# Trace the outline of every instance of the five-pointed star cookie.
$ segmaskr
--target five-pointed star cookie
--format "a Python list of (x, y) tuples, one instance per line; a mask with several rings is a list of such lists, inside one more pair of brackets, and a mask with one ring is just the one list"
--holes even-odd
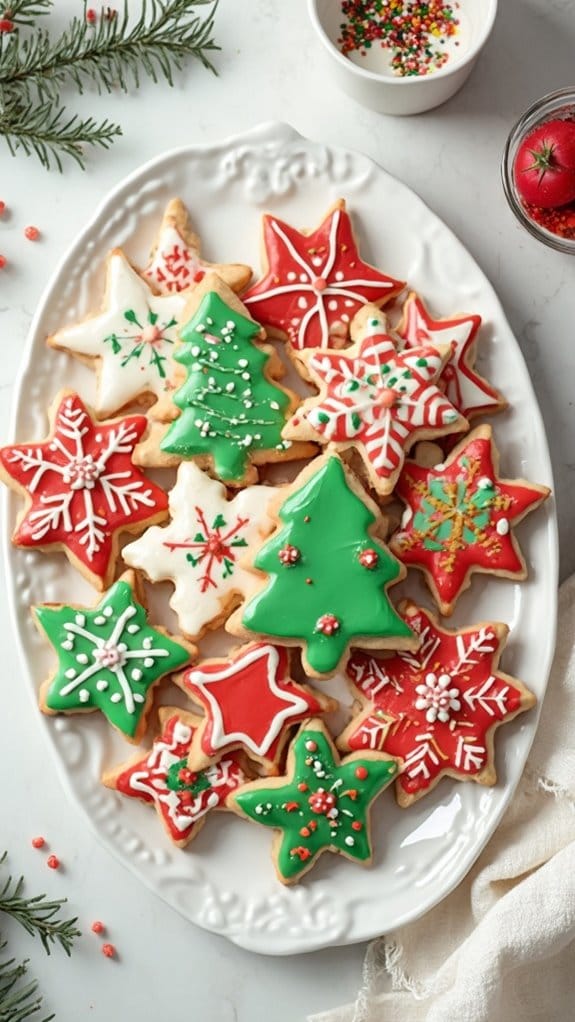
[(181, 199), (175, 198), (169, 202), (164, 214), (157, 239), (152, 250), (149, 261), (142, 274), (161, 294), (171, 294), (186, 290), (192, 290), (201, 282), (207, 272), (214, 272), (234, 291), (239, 292), (246, 287), (251, 277), (251, 267), (241, 264), (232, 264), (210, 263), (200, 257), (200, 240), (191, 227), (187, 210)]
[(253, 486), (241, 491), (228, 502), (224, 485), (211, 478), (193, 463), (180, 464), (176, 483), (169, 496), (171, 523), (165, 527), (151, 527), (143, 536), (123, 549), (122, 556), (126, 564), (143, 572), (151, 582), (170, 580), (175, 586), (170, 605), (177, 615), (180, 627), (185, 634), (198, 640), (208, 628), (218, 626), (229, 610), (239, 602), (253, 584), (253, 577), (240, 564), (240, 560), (250, 546), (273, 528), (267, 512), (270, 501), (278, 493), (273, 487)]
[(189, 753), (188, 766), (194, 770), (201, 769), (217, 757), (234, 749), (243, 749), (251, 758), (260, 762), (269, 773), (277, 773), (279, 759), (289, 735), (290, 727), (308, 717), (337, 709), (337, 702), (293, 681), (290, 676), (288, 652), (285, 648), (261, 642), (250, 644), (235, 650), (229, 659), (205, 661), (176, 679), (188, 695), (204, 707), (206, 715), (194, 735)]
[(337, 744), (341, 749), (379, 751), (401, 760), (403, 765), (396, 782), (397, 799), (401, 806), (407, 806), (430, 791), (444, 775), (492, 786), (496, 781), (493, 745), (495, 730), (535, 704), (535, 696), (519, 681), (497, 670), (509, 629), (505, 624), (489, 622), (454, 631), (441, 628), (432, 614), (406, 600), (399, 608), (421, 641), (417, 651), (379, 658), (355, 650), (345, 670), (358, 693), (362, 708), (340, 737)]
[(134, 592), (135, 578), (133, 572), (127, 572), (105, 594), (94, 609), (67, 605), (44, 604), (33, 608), (34, 621), (53, 647), (58, 657), (58, 666), (40, 690), (40, 708), (47, 714), (86, 712), (100, 710), (109, 722), (130, 741), (137, 744), (145, 731), (154, 688), (163, 676), (184, 666), (196, 650), (182, 640), (174, 641), (165, 630), (148, 625), (145, 608), (138, 601)]
[(46, 549), (60, 546), (71, 561), (97, 589), (105, 589), (114, 577), (119, 532), (134, 532), (167, 516), (168, 499), (164, 491), (149, 480), (132, 462), (132, 452), (147, 427), (146, 417), (139, 415), (103, 422), (94, 420), (78, 396), (69, 392), (61, 392), (52, 409), (52, 428), (46, 441), (9, 446), (0, 449), (0, 477), (26, 498), (26, 506), (18, 521), (12, 540), (16, 546)]
[(363, 458), (371, 484), (383, 496), (392, 492), (402, 466), (406, 450), (420, 437), (431, 438), (463, 429), (467, 424), (436, 384), (448, 354), (448, 348), (439, 349), (429, 345), (398, 352), (391, 336), (386, 332), (384, 315), (375, 310), (373, 315), (365, 316), (365, 309), (360, 315), (363, 321), (357, 342), (345, 351), (312, 351), (300, 356), (312, 380), (320, 389), (319, 394), (306, 400), (286, 425), (283, 435), (289, 439), (314, 440), (331, 445), (340, 452), (355, 447)]
[(396, 488), (396, 493), (406, 505), (401, 527), (389, 540), (390, 548), (404, 564), (417, 567), (424, 571), (426, 581), (443, 615), (450, 615), (460, 593), (469, 586), (472, 572), (490, 573), (501, 577), (521, 579), (526, 577), (527, 569), (512, 528), (549, 496), (550, 488), (521, 480), (505, 480), (498, 477), (498, 456), (489, 425), (476, 428), (455, 448), (444, 462), (428, 468), (411, 461), (406, 464)]
[(441, 373), (440, 382), (444, 385), (446, 396), (463, 416), (471, 418), (483, 413), (493, 413), (505, 407), (506, 403), (502, 395), (474, 370), (478, 333), (481, 326), (481, 317), (477, 315), (462, 316), (449, 319), (433, 320), (422, 301), (415, 293), (411, 293), (404, 306), (402, 319), (397, 331), (409, 348), (430, 344), (437, 346), (451, 346), (451, 354)]
[(400, 292), (404, 285), (361, 260), (344, 200), (340, 200), (334, 205), (318, 228), (309, 234), (302, 233), (271, 215), (263, 217), (263, 239), (267, 268), (261, 280), (251, 287), (242, 299), (257, 321), (288, 337), (294, 349), (335, 347), (344, 342), (353, 316), (367, 301), (381, 306)]
[(158, 296), (130, 265), (122, 251), (115, 248), (108, 257), (106, 293), (102, 312), (71, 326), (64, 328), (48, 338), (48, 344), (54, 348), (71, 352), (82, 360), (95, 361), (98, 373), (95, 409), (99, 415), (111, 414), (152, 394), (158, 399), (173, 389), (175, 369), (172, 357), (178, 336), (178, 323), (186, 302), (185, 295)]
[(227, 796), (237, 789), (246, 779), (238, 760), (232, 755), (198, 772), (189, 771), (187, 757), (194, 733), (201, 721), (197, 716), (174, 707), (161, 707), (158, 712), (161, 731), (148, 753), (143, 756), (141, 752), (130, 763), (122, 765), (104, 775), (102, 780), (105, 785), (128, 797), (139, 799), (155, 808), (171, 840), (179, 847), (184, 847), (196, 837), (211, 811), (224, 809)]
[(369, 865), (372, 860), (369, 813), (372, 802), (398, 773), (395, 761), (370, 752), (355, 754), (341, 761), (327, 732), (319, 720), (309, 720), (303, 724), (290, 748), (286, 775), (275, 779), (263, 779), (247, 784), (228, 798), (228, 806), (248, 819), (274, 829), (278, 832), (274, 841), (273, 854), (279, 879), (287, 885), (299, 880), (325, 850), (337, 852), (364, 865)]

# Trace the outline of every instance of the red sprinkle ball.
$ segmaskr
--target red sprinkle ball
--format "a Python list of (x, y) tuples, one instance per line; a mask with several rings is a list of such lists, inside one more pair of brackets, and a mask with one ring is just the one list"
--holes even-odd
[(40, 849), (44, 847), (45, 843), (45, 838), (41, 836), (32, 838), (32, 846), (36, 849)]
[(39, 229), (35, 226), (30, 225), (26, 227), (24, 231), (25, 236), (28, 240), (32, 241), (36, 241), (40, 237), (40, 233)]
[(92, 923), (91, 929), (94, 933), (99, 935), (104, 932), (105, 926), (103, 922), (97, 920)]
[(449, 3), (443, 0), (357, 0), (342, 0), (342, 12), (348, 20), (340, 25), (341, 34), (338, 43), (342, 53), (346, 55), (353, 51), (359, 51), (362, 57), (378, 41), (383, 48), (392, 51), (391, 66), (397, 76), (423, 76), (440, 68), (449, 60), (449, 54), (445, 48), (446, 41), (457, 34), (459, 22), (455, 15), (459, 2)]
[(15, 28), (15, 23), (8, 18), (2, 18), (0, 21), (0, 33), (11, 33)]
[(331, 636), (338, 632), (340, 628), (340, 621), (335, 615), (327, 613), (321, 616), (316, 623), (316, 631), (317, 631), (327, 636)]
[(88, 8), (85, 13), (86, 21), (90, 24), (95, 24), (97, 18), (97, 14), (96, 10), (92, 8)]
[(114, 945), (110, 943), (104, 943), (101, 948), (102, 952), (106, 957), (110, 958), (114, 958), (116, 955), (116, 949)]
[(7, 260), (5, 256), (1, 255), (0, 256), (0, 270), (4, 269), (7, 264)]
[(0, 216), (4, 214), (6, 207), (6, 205), (4, 201), (0, 201)]
[(55, 870), (59, 869), (60, 865), (60, 861), (56, 855), (50, 855), (47, 861), (47, 866), (51, 869)]

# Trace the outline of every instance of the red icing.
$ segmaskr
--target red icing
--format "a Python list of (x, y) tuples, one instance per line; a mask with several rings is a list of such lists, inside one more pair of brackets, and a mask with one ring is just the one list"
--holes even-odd
[[(455, 318), (435, 320), (430, 315), (422, 301), (412, 294), (404, 306), (404, 316), (398, 332), (406, 343), (407, 349), (426, 344), (452, 344), (452, 355), (444, 367), (440, 379), (450, 402), (466, 417), (497, 410), (501, 405), (501, 398), (497, 391), (472, 368), (476, 338), (482, 322), (481, 316), (473, 315)], [(450, 330), (457, 330), (458, 338), (462, 336), (461, 328), (465, 328), (464, 339), (455, 344), (448, 334)], [(466, 398), (464, 390), (466, 383), (472, 386), (475, 396), (470, 400)]]
[(27, 547), (43, 547), (60, 544), (89, 571), (100, 579), (105, 578), (113, 554), (114, 534), (123, 529), (148, 520), (168, 507), (167, 495), (132, 464), (132, 453), (147, 425), (146, 416), (136, 415), (106, 423), (92, 420), (79, 396), (71, 395), (63, 398), (57, 411), (53, 431), (48, 440), (0, 448), (0, 461), (5, 471), (30, 496), (30, 504), (18, 525), (13, 538), (15, 545)]
[[(414, 565), (429, 571), (443, 610), (449, 609), (464, 587), (469, 573), (479, 569), (494, 572), (504, 571), (512, 575), (523, 574), (523, 564), (515, 545), (511, 525), (544, 499), (545, 493), (539, 488), (497, 478), (494, 465), (494, 451), (491, 438), (479, 435), (479, 430), (451, 454), (443, 466), (429, 469), (407, 461), (395, 491), (412, 513), (407, 523), (391, 537), (390, 548), (405, 565)], [(481, 480), (492, 480), (495, 485), (492, 491), (493, 498), (488, 508), (477, 506)], [(438, 497), (438, 485), (442, 495)]]
[(286, 332), (294, 348), (327, 347), (332, 334), (347, 333), (347, 325), (361, 306), (368, 302), (380, 303), (392, 298), (402, 290), (404, 284), (385, 275), (361, 260), (354, 240), (349, 215), (342, 209), (337, 209), (328, 215), (316, 230), (308, 235), (302, 234), (289, 225), (271, 216), (265, 216), (263, 222), (268, 271), (262, 279), (249, 289), (243, 300), (259, 323), (267, 323)]
[(312, 692), (295, 683), (289, 676), (289, 662), (287, 650), (264, 643), (254, 643), (243, 649), (235, 659), (210, 662), (187, 671), (184, 675), (184, 684), (187, 692), (204, 706), (207, 715), (201, 745), (206, 756), (212, 757), (225, 748), (245, 747), (248, 752), (262, 757), (269, 762), (276, 762), (285, 737), (286, 728), (323, 711), (322, 705)]
[[(166, 785), (170, 763), (187, 758), (192, 740), (178, 741), (174, 733), (181, 718), (175, 714), (165, 722), (161, 733), (155, 741), (152, 750), (140, 760), (118, 775), (113, 786), (124, 795), (142, 800), (155, 806), (172, 839), (183, 844), (193, 837), (194, 830), (203, 820), (205, 813), (213, 807), (213, 798), (217, 796), (217, 805), (222, 807), (227, 796), (245, 781), (244, 775), (235, 757), (231, 756), (210, 768), (210, 786), (196, 793), (187, 790), (173, 791)], [(180, 817), (181, 826), (176, 825), (173, 813)], [(181, 722), (186, 723), (185, 715)]]
[[(453, 771), (463, 778), (479, 774), (487, 765), (487, 735), (491, 728), (515, 714), (521, 706), (521, 691), (511, 678), (495, 670), (502, 641), (489, 624), (458, 632), (451, 632), (438, 627), (430, 615), (415, 606), (405, 618), (422, 641), (416, 653), (400, 653), (388, 658), (377, 659), (366, 653), (354, 651), (345, 671), (368, 704), (347, 732), (346, 744), (352, 750), (376, 750), (404, 760), (404, 767), (397, 782), (407, 794), (427, 791), (445, 770)], [(458, 690), (451, 698), (452, 706), (445, 721), (427, 719), (428, 708), (415, 706), (421, 695), (416, 688), (424, 686), (431, 673), (436, 677), (449, 676), (449, 691)]]

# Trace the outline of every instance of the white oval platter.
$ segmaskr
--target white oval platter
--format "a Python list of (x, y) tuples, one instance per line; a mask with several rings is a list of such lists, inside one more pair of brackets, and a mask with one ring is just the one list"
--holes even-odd
[[(144, 264), (166, 201), (178, 195), (187, 203), (209, 260), (248, 262), (259, 271), (260, 212), (268, 209), (298, 226), (314, 226), (335, 198), (346, 197), (365, 258), (419, 290), (436, 313), (476, 312), (484, 318), (479, 366), (505, 393), (511, 408), (493, 420), (503, 474), (553, 485), (543, 424), (525, 364), (493, 290), (467, 251), (411, 191), (362, 155), (309, 142), (285, 124), (269, 124), (214, 145), (186, 147), (169, 153), (141, 168), (109, 195), (58, 266), (39, 306), (31, 328), (11, 435), (20, 442), (46, 435), (46, 408), (62, 385), (74, 387), (89, 401), (93, 395), (93, 376), (84, 366), (45, 347), (45, 335), (99, 307), (104, 281), (103, 261), (108, 250), (120, 244), (136, 264)], [(68, 799), (75, 803), (106, 847), (147, 886), (193, 922), (260, 954), (290, 954), (367, 939), (421, 916), (461, 881), (499, 822), (522, 771), (537, 726), (538, 709), (519, 718), (498, 733), (496, 756), (498, 783), (493, 789), (446, 780), (409, 810), (398, 809), (389, 791), (377, 801), (373, 812), (374, 866), (368, 870), (327, 854), (296, 888), (285, 889), (276, 880), (270, 856), (270, 833), (227, 814), (214, 814), (196, 841), (185, 853), (170, 846), (155, 813), (100, 786), (100, 769), (128, 758), (133, 750), (113, 734), (98, 714), (41, 719), (46, 740), (52, 749)], [(457, 626), (488, 618), (506, 621), (512, 629), (502, 668), (521, 678), (542, 700), (554, 649), (557, 577), (557, 537), (552, 499), (520, 526), (519, 537), (529, 568), (529, 580), (520, 584), (479, 576), (459, 602), (454, 621)], [(4, 530), (8, 568), (8, 591), (32, 698), (51, 667), (53, 656), (32, 625), (29, 606), (40, 601), (94, 603), (95, 594), (63, 557), (12, 549), (8, 540), (20, 502), (8, 494)], [(429, 599), (413, 572), (404, 589), (429, 607)], [(209, 655), (225, 647), (219, 633), (201, 646)]]

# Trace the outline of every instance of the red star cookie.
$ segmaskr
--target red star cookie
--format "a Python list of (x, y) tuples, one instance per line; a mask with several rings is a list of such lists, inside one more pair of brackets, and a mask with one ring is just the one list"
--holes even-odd
[(521, 682), (496, 670), (509, 631), (505, 624), (487, 622), (456, 631), (441, 629), (433, 615), (404, 600), (399, 609), (421, 641), (419, 650), (379, 659), (358, 651), (353, 652), (346, 670), (361, 699), (362, 709), (336, 742), (341, 749), (355, 751), (379, 751), (403, 761), (403, 769), (396, 782), (397, 801), (405, 807), (429, 792), (444, 775), (492, 786), (496, 781), (493, 744), (496, 729), (536, 703), (535, 697)]
[(389, 277), (360, 259), (344, 200), (338, 200), (316, 230), (308, 234), (302, 233), (271, 215), (263, 217), (263, 239), (267, 269), (262, 279), (249, 289), (243, 299), (251, 314), (259, 321), (288, 337), (294, 349), (337, 346), (336, 337), (341, 345), (348, 333), (349, 323), (359, 308), (368, 301), (381, 306), (403, 290), (404, 284)]
[(400, 529), (389, 540), (389, 547), (404, 564), (417, 567), (424, 571), (427, 583), (443, 615), (450, 615), (460, 593), (468, 587), (472, 572), (488, 573), (508, 578), (523, 579), (527, 574), (525, 562), (511, 528), (549, 496), (549, 488), (520, 480), (498, 479), (498, 456), (489, 426), (481, 426), (475, 430), (452, 451), (444, 463), (428, 468), (407, 461), (396, 488), (396, 493), (407, 506)]
[[(330, 443), (340, 452), (356, 447), (365, 463), (372, 486), (382, 495), (391, 494), (402, 466), (406, 450), (419, 438), (430, 438), (465, 429), (467, 423), (435, 384), (448, 355), (448, 348), (438, 349), (429, 345), (398, 352), (392, 338), (386, 331), (384, 316), (375, 307), (368, 306), (361, 312), (357, 343), (344, 351), (311, 351), (301, 356), (312, 380), (321, 389), (317, 396), (307, 399), (287, 424), (283, 435), (290, 439), (304, 439)], [(358, 320), (352, 326), (353, 333)]]
[(397, 331), (405, 341), (408, 348), (431, 344), (438, 346), (446, 345), (451, 347), (452, 353), (444, 367), (440, 379), (445, 388), (446, 395), (453, 405), (467, 418), (474, 417), (480, 414), (497, 412), (506, 406), (505, 398), (472, 368), (475, 361), (478, 333), (482, 321), (479, 315), (462, 316), (450, 319), (433, 320), (419, 296), (411, 292), (404, 306), (402, 319)]
[(265, 643), (253, 643), (235, 650), (230, 659), (206, 661), (175, 679), (189, 696), (200, 702), (207, 714), (193, 737), (188, 763), (192, 770), (202, 769), (215, 758), (236, 748), (244, 749), (251, 758), (257, 760), (271, 773), (277, 773), (282, 750), (289, 737), (289, 727), (311, 716), (337, 709), (337, 702), (294, 682), (290, 677), (288, 653), (284, 648)]
[(16, 546), (46, 548), (61, 547), (72, 563), (98, 589), (103, 590), (113, 582), (119, 532), (139, 533), (145, 526), (164, 520), (168, 512), (168, 499), (164, 491), (147, 479), (132, 462), (132, 452), (148, 425), (145, 416), (136, 415), (104, 422), (94, 421), (77, 394), (62, 392), (56, 400), (51, 413), (52, 425), (50, 435), (45, 441), (4, 447), (0, 451), (0, 478), (27, 499), (26, 506), (18, 521), (12, 540)]
[(187, 766), (187, 757), (193, 736), (201, 720), (191, 713), (172, 707), (161, 707), (158, 712), (161, 730), (148, 754), (142, 757), (142, 752), (128, 764), (124, 764), (104, 775), (102, 780), (105, 785), (128, 797), (135, 798), (154, 806), (171, 840), (179, 847), (184, 847), (195, 838), (205, 823), (207, 814), (214, 809), (225, 809), (225, 799), (247, 780), (235, 756), (230, 756), (200, 772), (193, 773)]

